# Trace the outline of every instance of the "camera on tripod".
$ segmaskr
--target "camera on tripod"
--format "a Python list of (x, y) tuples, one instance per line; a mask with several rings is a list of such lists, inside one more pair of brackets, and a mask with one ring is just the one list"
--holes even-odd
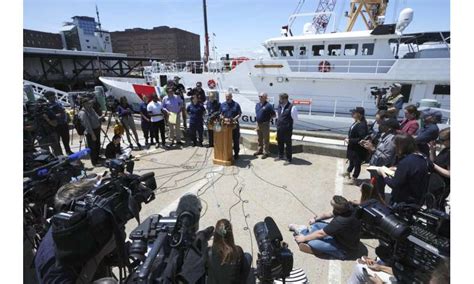
[(278, 279), (284, 279), (289, 276), (293, 266), (293, 254), (288, 248), (287, 244), (283, 242), (283, 238), (280, 231), (274, 221), (271, 217), (266, 217), (263, 222), (258, 222), (254, 227), (254, 232), (257, 242), (259, 250), (256, 273), (257, 278), (263, 283), (273, 283), (273, 280)]
[(386, 207), (376, 200), (370, 200), (357, 209), (356, 216), (361, 220), (363, 232), (379, 239), (381, 249), (379, 251), (388, 251), (387, 255), (378, 255), (387, 263), (391, 263), (396, 278), (403, 283), (426, 283), (430, 281), (431, 274), (440, 263), (448, 258), (450, 253), (450, 234), (449, 215), (443, 212), (431, 209), (421, 209), (419, 206), (407, 204), (399, 204), (392, 208)]

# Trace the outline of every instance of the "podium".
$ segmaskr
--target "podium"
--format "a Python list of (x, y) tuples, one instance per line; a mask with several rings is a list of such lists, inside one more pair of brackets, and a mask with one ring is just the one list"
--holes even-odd
[(233, 157), (232, 136), (232, 132), (235, 127), (235, 124), (231, 124), (223, 123), (220, 131), (214, 131), (214, 156), (213, 163), (217, 165), (230, 166), (232, 165), (234, 161)]

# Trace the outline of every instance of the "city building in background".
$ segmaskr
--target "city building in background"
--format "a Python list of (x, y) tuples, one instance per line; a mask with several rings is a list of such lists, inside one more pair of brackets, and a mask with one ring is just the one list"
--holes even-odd
[(51, 49), (63, 49), (62, 39), (60, 34), (51, 33), (25, 29), (23, 31), (23, 43), (24, 47), (48, 48)]
[(63, 44), (66, 49), (81, 51), (104, 52), (113, 52), (111, 38), (109, 32), (100, 29), (99, 23), (97, 23), (93, 17), (83, 16), (74, 16), (72, 22), (66, 22), (60, 32)]
[(156, 57), (161, 58), (165, 61), (178, 61), (176, 62), (201, 60), (200, 45), (200, 39), (199, 35), (183, 30), (176, 28), (171, 28), (167, 26), (162, 26), (151, 29), (144, 29), (140, 28), (126, 29), (122, 31), (111, 32), (112, 42), (115, 52), (124, 53), (130, 56), (147, 57)]

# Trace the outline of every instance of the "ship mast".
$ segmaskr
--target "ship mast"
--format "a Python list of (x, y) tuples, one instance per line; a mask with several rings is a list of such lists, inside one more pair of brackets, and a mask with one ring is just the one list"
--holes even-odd
[(204, 60), (204, 69), (207, 69), (207, 66), (206, 68), (209, 58), (209, 39), (207, 23), (207, 15), (206, 0), (203, 0), (203, 7), (204, 19), (205, 37), (205, 41)]
[(350, 11), (346, 13), (349, 18), (348, 23), (346, 30), (348, 32), (352, 30), (356, 22), (359, 15), (363, 20), (367, 29), (371, 30), (383, 23), (384, 18), (389, 0), (351, 0), (350, 7)]

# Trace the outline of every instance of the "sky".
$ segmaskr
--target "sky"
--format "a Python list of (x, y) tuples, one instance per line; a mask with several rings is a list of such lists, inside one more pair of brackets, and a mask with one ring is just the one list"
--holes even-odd
[[(99, 9), (102, 28), (109, 31), (119, 31), (128, 28), (150, 28), (164, 25), (189, 31), (200, 35), (201, 43), (201, 55), (204, 49), (204, 29), (202, 0), (45, 0), (24, 0), (23, 5), (24, 18), (23, 22), (24, 28), (49, 32), (58, 32), (63, 22), (70, 21), (72, 16), (87, 16), (96, 17), (95, 6), (97, 5)], [(207, 0), (208, 29), (211, 41), (211, 47), (215, 46), (218, 57), (223, 56), (228, 53), (232, 56), (247, 56), (255, 58), (267, 54), (261, 44), (267, 39), (280, 36), (281, 27), (288, 23), (288, 19), (295, 9), (300, 1), (304, 3), (302, 8), (301, 13), (315, 12), (320, 0)], [(414, 10), (414, 19), (404, 32), (437, 31), (445, 31), (450, 30), (450, 0), (390, 0), (386, 16), (386, 23), (395, 23), (399, 13), (404, 8), (409, 7)], [(294, 36), (302, 33), (304, 23), (312, 21), (311, 16), (297, 19), (292, 28)], [(350, 0), (338, 0), (334, 12), (338, 15), (342, 15), (349, 7)], [(344, 31), (348, 19), (339, 16), (333, 19), (329, 26), (333, 28), (333, 23), (338, 25), (338, 31)], [(354, 30), (365, 29), (360, 18)]]

